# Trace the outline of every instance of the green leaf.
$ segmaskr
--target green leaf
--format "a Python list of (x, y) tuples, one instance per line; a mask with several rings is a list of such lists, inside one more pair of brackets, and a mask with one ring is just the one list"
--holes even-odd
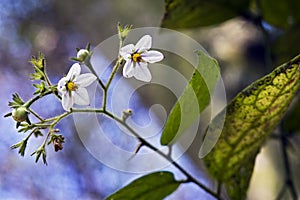
[(191, 28), (195, 27), (212, 25), (220, 23), (237, 16), (241, 13), (248, 10), (249, 4), (249, 0), (233, 0), (235, 1), (217, 0), (165, 0), (165, 14), (162, 23), (162, 27), (179, 29), (180, 28)]
[(22, 156), (26, 155), (25, 154), (25, 151), (27, 144), (28, 139), (25, 139), (23, 140), (18, 143), (11, 146), (10, 148), (13, 149), (19, 148), (19, 149), (18, 153)]
[(281, 27), (279, 28), (287, 29), (291, 26), (296, 24), (300, 22), (300, 14), (299, 10), (300, 6), (300, 1), (296, 0), (284, 0), (286, 1), (278, 0), (261, 0), (260, 2), (260, 6), (263, 18), (265, 21), (274, 26)]
[(42, 132), (37, 128), (33, 130), (33, 133), (35, 137), (43, 136)]
[(41, 84), (33, 84), (34, 87), (38, 89), (34, 92), (34, 95), (38, 94), (42, 95), (43, 93), (47, 91), (48, 88), (46, 86), (44, 82), (39, 83)]
[(29, 74), (31, 80), (39, 80), (37, 81), (41, 80), (44, 80), (44, 75), (43, 74), (39, 72), (34, 72), (36, 73)]
[(8, 113), (3, 116), (5, 118), (11, 116), (12, 116), (12, 112)]
[[(204, 159), (204, 161), (211, 175), (218, 180), (218, 182), (226, 185), (229, 195), (233, 199), (245, 199), (246, 194), (254, 165), (256, 156), (265, 140), (274, 130), (282, 118), (300, 85), (299, 76), (300, 78), (300, 55), (299, 55), (287, 63), (277, 68), (271, 73), (253, 83), (238, 94), (226, 108), (227, 112), (223, 129), (219, 139), (213, 149)], [(212, 127), (219, 127), (216, 124), (226, 111), (224, 110), (214, 118), (211, 125), (206, 133), (206, 137), (213, 136), (218, 130)]]
[(138, 200), (159, 199), (163, 199), (177, 189), (181, 182), (176, 181), (173, 174), (169, 172), (163, 171), (161, 172), (157, 172), (150, 174), (144, 176), (132, 182), (128, 185), (106, 198), (108, 200), (127, 200), (131, 199)]
[(210, 97), (212, 93), (216, 83), (219, 79), (220, 75), (219, 67), (217, 61), (201, 51), (198, 51), (199, 61), (197, 68), (195, 70), (192, 78), (181, 96), (178, 101), (172, 109), (169, 115), (162, 134), (161, 139), (161, 145), (167, 145), (171, 143), (171, 142), (175, 142), (176, 138), (180, 136), (183, 132), (187, 130), (204, 109), (210, 102)]
[(30, 61), (29, 62), (33, 65), (36, 72), (37, 72), (41, 71), (39, 70), (44, 71), (46, 63), (46, 61), (44, 55), (41, 53), (39, 53), (37, 58), (33, 56), (32, 57)]
[(16, 93), (11, 96), (13, 96), (12, 100), (13, 98), (13, 101), (8, 103), (8, 105), (12, 108), (17, 108), (23, 105), (24, 103), (24, 102), (17, 93)]
[(29, 75), (31, 78), (31, 80), (45, 80), (45, 73), (46, 61), (44, 56), (41, 52), (40, 54), (39, 52), (38, 57), (36, 57), (32, 56), (31, 60), (29, 62), (33, 65), (35, 73), (29, 74)]
[(45, 146), (43, 143), (38, 149), (31, 154), (32, 157), (35, 153), (36, 154), (36, 158), (35, 162), (38, 162), (39, 159), (42, 154), (42, 159), (44, 164), (47, 165), (46, 154)]

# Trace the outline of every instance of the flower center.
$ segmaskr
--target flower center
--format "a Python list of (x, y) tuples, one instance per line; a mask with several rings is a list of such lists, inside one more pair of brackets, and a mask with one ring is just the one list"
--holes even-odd
[(137, 53), (133, 53), (132, 56), (132, 60), (135, 62), (142, 62), (143, 61), (141, 55), (142, 54)]
[(78, 87), (74, 82), (70, 81), (68, 82), (67, 82), (66, 86), (68, 91), (75, 91), (79, 88)]

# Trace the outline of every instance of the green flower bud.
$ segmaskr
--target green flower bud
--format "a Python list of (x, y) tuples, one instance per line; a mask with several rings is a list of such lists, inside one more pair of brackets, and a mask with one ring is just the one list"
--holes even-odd
[(118, 32), (120, 40), (122, 40), (122, 41), (126, 38), (128, 34), (131, 30), (132, 29), (132, 25), (128, 25), (124, 26), (124, 27), (119, 24), (118, 25)]
[(29, 112), (27, 111), (26, 107), (20, 106), (22, 107), (15, 108), (12, 112), (12, 116), (14, 120), (18, 122), (22, 122), (26, 120), (27, 120)]
[(80, 49), (77, 53), (77, 58), (80, 62), (84, 62), (90, 55), (89, 51), (86, 49)]

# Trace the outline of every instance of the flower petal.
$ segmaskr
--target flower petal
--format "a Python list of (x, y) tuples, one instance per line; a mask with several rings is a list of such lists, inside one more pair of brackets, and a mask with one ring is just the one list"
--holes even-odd
[(148, 51), (141, 55), (143, 60), (150, 63), (153, 63), (161, 61), (164, 57), (162, 53), (158, 51), (150, 50), (152, 51)]
[(66, 93), (62, 95), (62, 105), (64, 110), (69, 111), (70, 111), (70, 109), (73, 105), (73, 97), (68, 93)]
[(89, 103), (89, 98), (87, 90), (84, 88), (81, 87), (77, 89), (74, 93), (74, 103), (80, 105), (88, 105)]
[(139, 80), (146, 82), (150, 82), (152, 77), (150, 72), (147, 66), (147, 63), (143, 63), (141, 62), (136, 66), (135, 71), (134, 77)]
[(79, 64), (80, 63), (74, 63), (71, 67), (66, 77), (68, 81), (69, 80), (72, 80), (78, 76), (79, 76), (80, 72), (81, 72), (81, 68)]
[(76, 80), (76, 84), (80, 87), (86, 87), (93, 83), (97, 78), (94, 74), (90, 73), (87, 73), (79, 75), (77, 79)]
[(134, 45), (133, 44), (129, 44), (121, 48), (119, 53), (123, 58), (123, 59), (127, 60), (130, 59), (132, 52), (133, 54), (134, 49)]
[(63, 93), (63, 95), (66, 91), (66, 86), (65, 88), (66, 82), (69, 80), (65, 77), (63, 77), (63, 78), (59, 80), (57, 88), (59, 92)]
[(126, 62), (123, 68), (123, 75), (125, 78), (129, 78), (133, 76), (135, 72), (134, 73), (135, 69), (135, 65), (134, 67), (135, 63), (133, 61), (130, 60), (126, 61)]
[(139, 50), (139, 52), (150, 49), (152, 45), (152, 37), (150, 35), (146, 35), (144, 36), (139, 40), (135, 46), (135, 50)]

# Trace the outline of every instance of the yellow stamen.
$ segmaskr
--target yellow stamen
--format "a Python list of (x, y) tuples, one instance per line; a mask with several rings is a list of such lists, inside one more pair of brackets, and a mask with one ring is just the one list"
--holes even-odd
[(66, 86), (68, 91), (74, 91), (78, 89), (78, 87), (74, 82), (70, 81), (66, 84)]
[(135, 62), (142, 62), (142, 58), (140, 54), (139, 53), (136, 53), (132, 54), (132, 60)]

